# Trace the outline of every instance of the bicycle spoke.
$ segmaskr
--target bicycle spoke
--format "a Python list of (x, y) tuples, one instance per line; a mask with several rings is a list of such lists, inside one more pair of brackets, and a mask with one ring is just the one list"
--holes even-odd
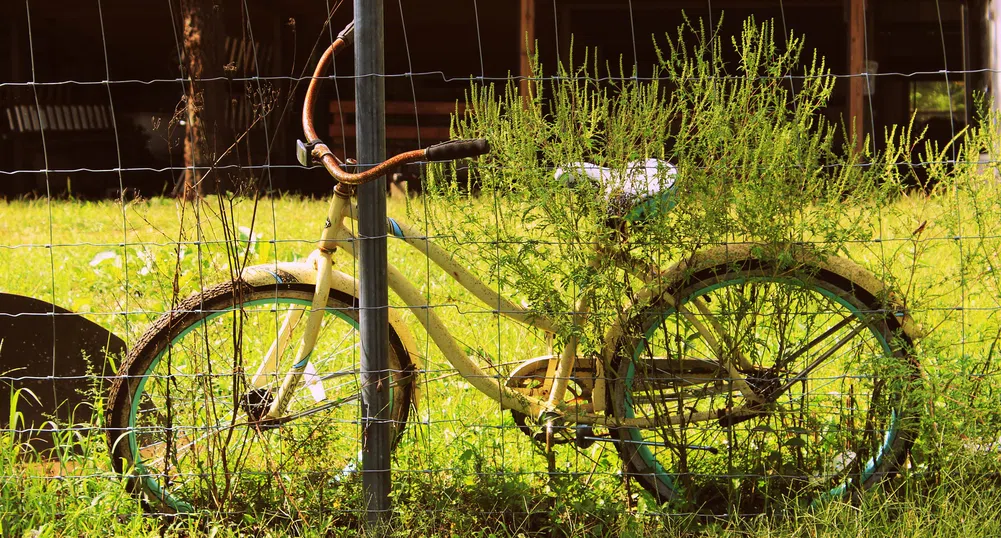
[(821, 365), (824, 361), (828, 359), (843, 346), (852, 339), (863, 331), (867, 326), (863, 323), (859, 323), (857, 327), (848, 334), (825, 351), (798, 374), (787, 381), (787, 383), (778, 389), (777, 395), (782, 394), (793, 385), (802, 381), (814, 370)]

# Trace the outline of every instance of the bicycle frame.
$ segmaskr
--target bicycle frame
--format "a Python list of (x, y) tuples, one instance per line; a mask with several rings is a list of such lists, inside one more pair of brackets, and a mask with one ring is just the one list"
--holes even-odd
[[(612, 426), (651, 427), (718, 419), (718, 414), (713, 412), (655, 417), (611, 417), (606, 414), (606, 370), (614, 351), (613, 346), (607, 345), (601, 359), (594, 361), (593, 409), (589, 412), (567, 412), (561, 405), (575, 368), (581, 360), (576, 353), (579, 339), (572, 335), (559, 355), (555, 368), (549, 367), (544, 384), (550, 394), (544, 399), (525, 394), (507, 386), (501, 376), (488, 374), (473, 360), (467, 356), (422, 294), (397, 268), (390, 264), (387, 273), (389, 287), (401, 298), (406, 308), (412, 311), (446, 359), (468, 383), (506, 408), (534, 417), (549, 415), (561, 417), (572, 423)], [(332, 197), (324, 230), (317, 248), (309, 257), (309, 265), (301, 264), (293, 272), (303, 279), (311, 277), (317, 289), (306, 321), (306, 329), (295, 355), (292, 367), (284, 374), (283, 382), (267, 416), (273, 419), (281, 417), (290, 401), (293, 390), (301, 381), (318, 334), (329, 291), (333, 287), (352, 293), (357, 284), (351, 277), (333, 269), (332, 255), (338, 247), (353, 256), (358, 256), (353, 244), (358, 240), (344, 222), (356, 219), (358, 209), (345, 194), (337, 193)], [(555, 324), (545, 316), (525, 309), (504, 298), (451, 258), (448, 252), (409, 226), (390, 218), (388, 224), (392, 234), (420, 252), (496, 313), (523, 325), (555, 333)], [(304, 313), (299, 309), (289, 313), (283, 321), (278, 336), (258, 367), (254, 382), (276, 374), (279, 358), (289, 344), (290, 330)], [(723, 366), (730, 371), (736, 389), (753, 400), (757, 397), (731, 362), (723, 359)], [(660, 276), (645, 274), (638, 268), (632, 272), (650, 284), (640, 295), (639, 299), (661, 296), (656, 283)], [(586, 292), (576, 305), (573, 323), (579, 326), (586, 321), (591, 292)], [(721, 348), (712, 333), (692, 312), (682, 311), (718, 352)], [(243, 278), (254, 283), (265, 283), (271, 272), (260, 266), (244, 269)], [(608, 344), (624, 333), (620, 325), (614, 324), (605, 337)], [(735, 407), (730, 414), (739, 415), (744, 410)], [(746, 360), (738, 356), (735, 362)]]
[[(292, 367), (285, 375), (281, 386), (267, 414), (268, 419), (279, 419), (287, 407), (294, 389), (304, 376), (318, 334), (329, 291), (336, 280), (339, 286), (354, 284), (350, 277), (340, 274), (336, 277), (332, 267), (332, 254), (338, 247), (357, 257), (354, 245), (356, 238), (343, 221), (356, 219), (357, 209), (350, 201), (355, 187), (382, 175), (395, 166), (418, 161), (452, 160), (484, 154), (489, 148), (485, 140), (452, 140), (428, 148), (402, 153), (359, 173), (350, 173), (342, 169), (328, 147), (318, 137), (311, 114), (316, 102), (316, 86), (331, 58), (353, 41), (353, 23), (344, 28), (319, 60), (305, 97), (302, 122), (308, 144), (300, 142), (297, 149), (300, 162), (305, 166), (310, 159), (322, 165), (337, 181), (318, 248), (309, 257), (312, 266), (296, 272), (306, 274), (313, 270), (315, 291), (302, 340), (299, 344)], [(547, 368), (545, 387), (549, 389), (548, 397), (544, 399), (522, 393), (506, 385), (500, 377), (489, 375), (466, 355), (420, 292), (391, 264), (387, 268), (388, 285), (416, 315), (432, 340), (459, 374), (474, 387), (507, 408), (535, 417), (551, 419), (565, 417), (572, 422), (606, 425), (647, 427), (715, 419), (718, 414), (710, 412), (654, 418), (610, 417), (606, 413), (606, 367), (610, 365), (614, 348), (610, 344), (625, 332), (615, 323), (606, 336), (606, 347), (600, 360), (595, 361), (591, 412), (567, 414), (562, 405), (573, 372), (579, 361), (576, 353), (579, 340), (576, 336), (569, 337), (554, 367)], [(544, 316), (517, 306), (491, 289), (473, 274), (453, 261), (446, 251), (407, 226), (389, 218), (389, 228), (394, 236), (414, 247), (495, 312), (524, 325), (555, 333), (555, 324)], [(730, 373), (733, 385), (748, 401), (759, 403), (761, 399), (738, 372), (737, 366), (749, 366), (748, 362), (735, 351), (731, 361), (722, 352), (722, 346), (694, 313), (683, 308), (679, 311), (701, 333), (720, 359), (721, 366)], [(259, 387), (265, 376), (276, 373), (278, 359), (287, 347), (291, 329), (300, 319), (302, 312), (293, 309), (282, 323), (278, 336), (258, 368), (252, 382)], [(661, 274), (626, 264), (624, 268), (648, 284), (639, 299), (659, 298), (672, 302), (658, 284)], [(593, 291), (585, 292), (575, 306), (572, 323), (580, 327), (586, 321)], [(249, 283), (254, 276), (254, 268), (247, 268), (243, 276)], [(725, 335), (710, 316), (709, 322), (725, 340)], [(709, 311), (696, 300), (696, 307), (703, 316)], [(731, 413), (741, 413), (742, 408), (734, 408)]]

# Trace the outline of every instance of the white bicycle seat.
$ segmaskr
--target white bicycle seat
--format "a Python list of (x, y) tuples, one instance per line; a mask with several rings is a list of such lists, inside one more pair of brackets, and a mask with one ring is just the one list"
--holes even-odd
[[(677, 173), (677, 168), (669, 162), (657, 159), (647, 159), (643, 161), (630, 161), (623, 170), (603, 167), (587, 162), (575, 162), (556, 169), (555, 178), (571, 184), (584, 178), (588, 178), (601, 188), (609, 204), (609, 210), (613, 215), (632, 220), (641, 220), (650, 214), (652, 207), (646, 206), (659, 206), (670, 194), (675, 185)], [(674, 205), (667, 200), (666, 209)]]

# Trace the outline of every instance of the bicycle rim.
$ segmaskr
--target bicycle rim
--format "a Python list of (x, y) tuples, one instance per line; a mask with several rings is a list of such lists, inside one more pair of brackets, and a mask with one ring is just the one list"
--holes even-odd
[[(204, 305), (205, 314), (178, 332), (149, 363), (137, 385), (128, 410), (128, 442), (135, 473), (146, 493), (171, 511), (183, 513), (206, 509), (218, 512), (280, 516), (323, 506), (323, 497), (347, 483), (361, 466), (358, 455), (361, 448), (359, 358), (356, 312), (340, 302), (330, 302), (304, 378), (295, 389), (285, 417), (296, 417), (275, 427), (263, 427), (250, 416), (261, 414), (292, 361), (305, 324), (306, 314), (295, 325), (276, 374), (267, 377), (260, 391), (251, 385), (252, 376), (277, 335), (285, 317), (292, 309), (308, 313), (310, 298), (303, 292), (294, 297), (271, 292), (271, 297), (250, 299), (235, 309), (230, 299), (227, 306)], [(395, 380), (402, 374), (398, 352), (391, 352), (390, 365)], [(405, 414), (397, 407), (391, 418), (405, 421)], [(391, 389), (390, 402), (404, 391)]]
[[(620, 430), (621, 450), (631, 473), (660, 500), (680, 502), (702, 513), (741, 515), (779, 509), (791, 499), (824, 499), (843, 496), (853, 486), (864, 486), (895, 468), (907, 442), (902, 426), (904, 386), (915, 377), (915, 365), (906, 358), (893, 318), (838, 286), (810, 274), (792, 277), (765, 270), (727, 274), (702, 280), (680, 293), (682, 309), (698, 313), (693, 317), (716, 334), (724, 357), (743, 357), (746, 367), (736, 375), (708, 365), (719, 364), (718, 355), (689, 318), (670, 308), (653, 309), (644, 315), (642, 335), (619, 370), (624, 387), (620, 411), (625, 417), (710, 414), (714, 419), (647, 430), (633, 428)], [(786, 389), (759, 413), (729, 425), (729, 409), (751, 404), (741, 393), (737, 379), (747, 381), (759, 392)], [(699, 300), (710, 315), (698, 311), (695, 301)], [(691, 358), (705, 361), (693, 368)], [(683, 369), (678, 358), (689, 360)]]

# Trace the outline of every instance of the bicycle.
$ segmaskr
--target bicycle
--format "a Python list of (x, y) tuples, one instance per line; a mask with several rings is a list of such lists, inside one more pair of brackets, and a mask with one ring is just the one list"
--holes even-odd
[[(642, 286), (606, 334), (601, 356), (578, 356), (575, 336), (551, 355), (525, 359), (505, 381), (489, 374), (465, 353), (416, 287), (389, 264), (388, 285), (417, 317), (442, 354), (469, 384), (513, 413), (516, 425), (542, 445), (612, 443), (622, 459), (624, 477), (639, 483), (658, 501), (710, 514), (759, 513), (788, 498), (817, 502), (874, 486), (897, 471), (909, 452), (917, 412), (908, 397), (921, 372), (914, 356), (915, 325), (881, 280), (847, 259), (821, 255), (804, 246), (739, 244), (718, 247), (696, 254), (663, 271), (606, 244), (594, 256), (608, 256)], [(347, 173), (314, 130), (312, 114), (318, 83), (332, 57), (351, 43), (350, 24), (322, 55), (307, 92), (302, 118), (306, 142), (297, 145), (301, 163), (319, 162), (337, 181), (319, 244), (305, 263), (275, 263), (244, 268), (238, 280), (225, 282), (186, 299), (150, 327), (125, 360), (108, 398), (109, 442), (115, 470), (127, 476), (129, 489), (164, 512), (276, 510), (282, 499), (322, 496), (323, 485), (339, 482), (354, 469), (359, 438), (356, 280), (333, 267), (332, 255), (337, 248), (354, 255), (354, 236), (345, 223), (355, 218), (354, 188), (403, 163), (471, 158), (489, 151), (485, 140), (455, 141), (401, 154), (360, 173)], [(551, 335), (555, 322), (499, 295), (438, 245), (405, 224), (389, 218), (390, 234), (417, 249), (497, 314)], [(388, 414), (398, 440), (416, 399), (420, 370), (411, 333), (396, 311), (391, 309), (389, 333)], [(585, 292), (575, 308), (574, 324), (582, 324), (589, 314)], [(643, 219), (638, 203), (631, 205), (623, 218)]]

